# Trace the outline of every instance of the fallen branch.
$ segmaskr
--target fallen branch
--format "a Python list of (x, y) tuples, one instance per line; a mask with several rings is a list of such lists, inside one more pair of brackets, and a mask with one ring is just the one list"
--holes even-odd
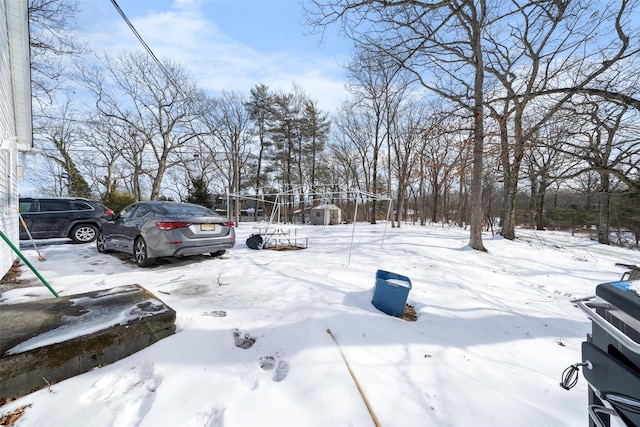
[(380, 424), (377, 418), (362, 389), (353, 372), (350, 367), (350, 366), (335, 337), (330, 329), (327, 329), (327, 333), (331, 336), (337, 347), (353, 380), (365, 404), (376, 427), (380, 427)]

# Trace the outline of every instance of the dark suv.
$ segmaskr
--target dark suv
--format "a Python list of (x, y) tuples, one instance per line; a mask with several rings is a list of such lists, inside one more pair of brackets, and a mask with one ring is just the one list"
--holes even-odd
[[(70, 238), (77, 243), (87, 243), (95, 240), (98, 229), (106, 220), (106, 215), (113, 215), (113, 211), (99, 202), (80, 198), (19, 198), (19, 210), (29, 232), (34, 239), (53, 238)], [(20, 221), (19, 238), (22, 240), (29, 239), (29, 235)]]

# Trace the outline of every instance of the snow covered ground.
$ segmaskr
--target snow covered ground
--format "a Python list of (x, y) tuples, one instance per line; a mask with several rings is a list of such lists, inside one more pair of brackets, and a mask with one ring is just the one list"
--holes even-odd
[[(250, 250), (245, 243), (255, 224), (243, 223), (237, 230), (238, 244), (221, 259), (198, 257), (167, 261), (146, 269), (135, 266), (125, 255), (99, 254), (93, 244), (76, 245), (59, 240), (37, 242), (46, 261), (37, 263), (37, 253), (27, 241), (21, 245), (27, 257), (61, 296), (131, 284), (142, 284), (177, 312), (177, 333), (125, 359), (62, 382), (0, 407), (0, 415), (29, 404), (16, 426), (374, 426), (373, 415), (384, 426), (584, 426), (587, 422), (587, 384), (581, 374), (577, 386), (568, 392), (558, 385), (564, 368), (581, 361), (580, 346), (592, 324), (569, 300), (593, 294), (598, 283), (618, 280), (624, 270), (614, 263), (639, 264), (637, 251), (605, 246), (567, 233), (520, 230), (516, 242), (485, 234), (486, 254), (468, 248), (468, 231), (439, 225), (386, 227), (385, 223), (329, 226), (304, 226), (303, 233), (309, 236), (309, 249), (294, 251)], [(407, 303), (415, 307), (418, 319), (412, 323), (380, 312), (371, 303), (378, 268), (410, 277), (412, 284)], [(53, 296), (24, 265), (22, 279), (31, 279), (33, 286), (10, 290), (0, 295), (0, 306)], [(360, 385), (362, 396), (350, 374), (349, 367)]]

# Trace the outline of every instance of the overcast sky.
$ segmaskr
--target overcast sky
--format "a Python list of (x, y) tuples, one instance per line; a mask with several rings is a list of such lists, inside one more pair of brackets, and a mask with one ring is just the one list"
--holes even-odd
[[(350, 43), (338, 35), (336, 28), (329, 28), (322, 38), (304, 26), (303, 8), (297, 0), (116, 0), (119, 5), (158, 58), (170, 58), (182, 64), (202, 88), (213, 93), (224, 89), (238, 91), (248, 94), (250, 89), (260, 82), (275, 90), (291, 90), (293, 83), (297, 84), (326, 111), (334, 112), (344, 98), (344, 71), (340, 65), (345, 63), (349, 51)], [(125, 49), (144, 49), (109, 0), (80, 0), (81, 13), (78, 20), (81, 37), (85, 37), (91, 49), (97, 52), (105, 51), (115, 55)]]

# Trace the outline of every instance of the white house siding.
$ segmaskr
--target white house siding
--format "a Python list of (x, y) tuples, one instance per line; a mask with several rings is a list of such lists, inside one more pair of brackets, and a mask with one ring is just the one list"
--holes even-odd
[[(31, 145), (31, 128), (30, 89), (26, 89), (29, 81), (28, 58), (28, 39), (26, 1), (16, 0), (0, 0), (0, 229), (16, 247), (19, 243), (18, 232), (19, 225), (17, 172), (18, 168), (18, 146), (27, 147)], [(10, 268), (16, 255), (4, 240), (0, 240), (0, 278)], [(16, 109), (21, 110), (17, 116)]]

